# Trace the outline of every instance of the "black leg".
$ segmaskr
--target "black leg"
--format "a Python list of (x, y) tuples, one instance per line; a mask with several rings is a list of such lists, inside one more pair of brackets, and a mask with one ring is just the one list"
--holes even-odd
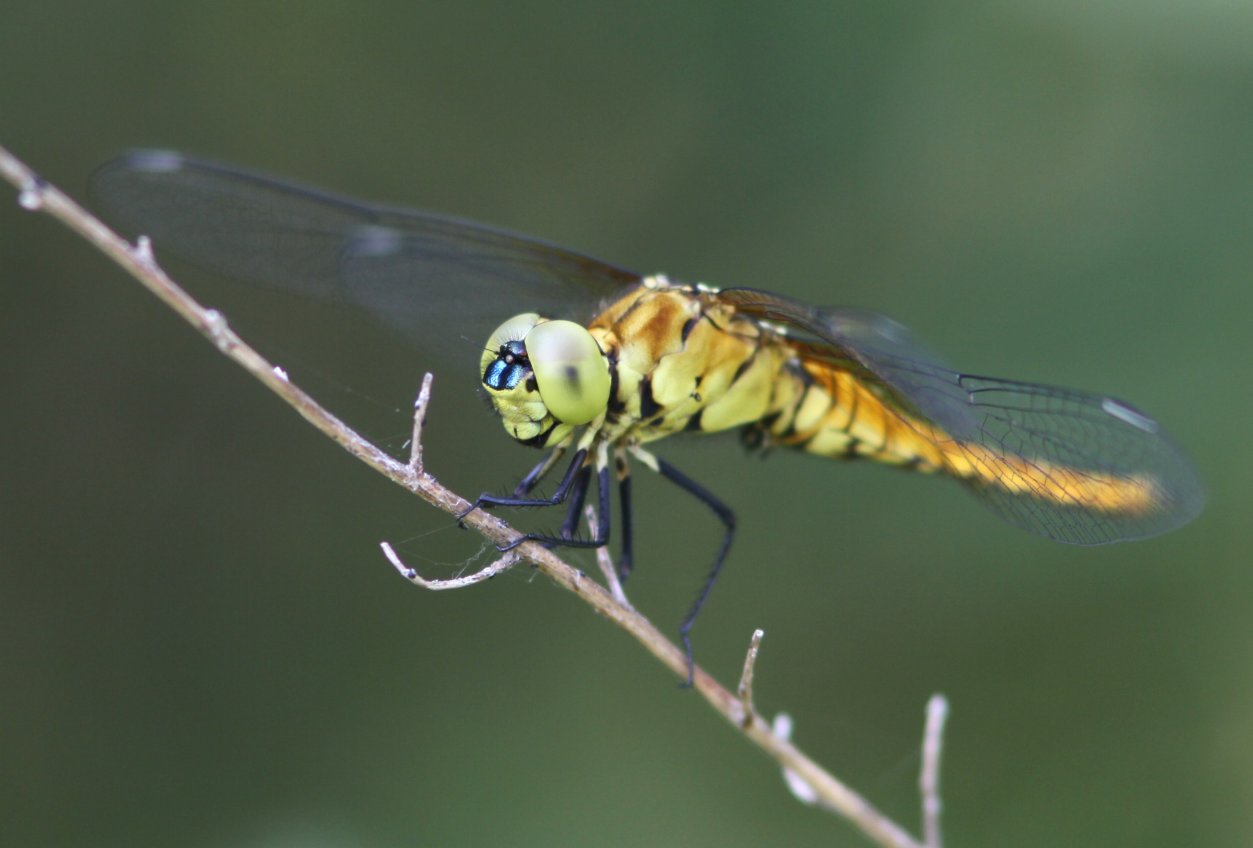
[(618, 578), (620, 583), (624, 583), (632, 571), (633, 565), (632, 506), (629, 466), (623, 457), (617, 457), (617, 468), (619, 480), (619, 496), (621, 519), (621, 547), (617, 565)]
[[(542, 507), (553, 506), (564, 502), (570, 493), (580, 470), (584, 466), (587, 455), (587, 450), (579, 450), (575, 454), (555, 492), (550, 498), (530, 498), (519, 496), (499, 496), (488, 493), (481, 494), (472, 509), (487, 506), (525, 507)], [(538, 479), (529, 483), (532, 488)], [(534, 470), (526, 476), (531, 477)]]
[(591, 465), (584, 465), (578, 474), (571, 494), (566, 518), (559, 532), (559, 537), (563, 539), (573, 538), (577, 530), (591, 475)]
[(549, 472), (565, 452), (566, 447), (556, 447), (524, 476), (515, 488), (513, 493), (514, 497), (522, 497), (530, 493), (534, 488)]
[[(527, 533), (507, 545), (497, 547), (502, 551), (508, 551), (527, 541), (535, 541), (554, 547), (599, 548), (608, 542), (610, 534), (610, 513), (611, 505), (609, 471), (607, 465), (598, 468), (598, 532), (596, 538), (582, 539), (564, 535), (555, 536), (536, 533)], [(577, 510), (573, 510), (575, 527), (577, 525)], [(586, 482), (582, 487), (582, 498), (586, 493)], [(567, 515), (567, 525), (571, 520), (570, 515)]]
[(723, 539), (717, 555), (700, 592), (680, 626), (679, 632), (688, 663), (688, 677), (684, 685), (690, 687), (694, 677), (694, 662), (690, 634), (693, 624), (715, 583), (733, 541), (736, 524), (734, 513), (720, 500), (664, 460), (657, 458), (658, 470), (663, 476), (694, 496), (710, 508), (721, 521), (725, 529)]

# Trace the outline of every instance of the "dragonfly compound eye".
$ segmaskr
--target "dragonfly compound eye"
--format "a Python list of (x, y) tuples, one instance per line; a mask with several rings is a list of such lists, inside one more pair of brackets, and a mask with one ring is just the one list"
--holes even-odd
[(608, 402), (611, 382), (607, 362), (595, 340), (585, 328), (576, 323), (562, 320), (554, 320), (537, 324), (526, 336), (524, 343), (544, 404), (555, 418), (566, 424), (578, 425), (587, 424), (604, 411)]

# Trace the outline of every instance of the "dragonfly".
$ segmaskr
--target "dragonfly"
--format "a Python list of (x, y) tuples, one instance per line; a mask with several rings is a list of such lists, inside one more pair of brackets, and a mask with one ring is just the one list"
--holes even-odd
[[(694, 665), (690, 634), (727, 558), (738, 525), (727, 503), (646, 447), (670, 435), (736, 432), (750, 449), (787, 448), (834, 460), (860, 459), (954, 480), (1011, 524), (1058, 542), (1089, 545), (1150, 537), (1183, 526), (1202, 510), (1205, 493), (1192, 464), (1153, 418), (1113, 396), (955, 371), (893, 319), (863, 309), (817, 306), (756, 288), (718, 288), (641, 274), (544, 241), (440, 214), (362, 202), (282, 179), (170, 151), (141, 149), (103, 165), (92, 177), (92, 195), (107, 217), (149, 237), (160, 256), (165, 250), (214, 273), (359, 309), (444, 359), (464, 351), (467, 372), (478, 355), (478, 382), (510, 438), (546, 453), (509, 494), (481, 494), (472, 508), (566, 506), (563, 522), (555, 533), (526, 533), (506, 548), (532, 540), (551, 546), (599, 547), (609, 543), (613, 492), (618, 492), (618, 579), (625, 580), (634, 567), (631, 474), (633, 462), (660, 474), (706, 506), (722, 524), (722, 538), (703, 585), (679, 627), (691, 682)], [(597, 532), (581, 537), (578, 523), (594, 481), (597, 492)], [(551, 497), (533, 493), (565, 462)]]

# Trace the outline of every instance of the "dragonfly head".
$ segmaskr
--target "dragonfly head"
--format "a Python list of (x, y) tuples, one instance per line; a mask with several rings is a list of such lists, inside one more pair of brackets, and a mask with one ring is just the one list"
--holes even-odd
[(557, 443), (576, 427), (589, 423), (604, 412), (608, 402), (611, 382), (607, 360), (592, 335), (583, 327), (571, 321), (545, 319), (534, 313), (526, 313), (509, 319), (491, 334), (481, 358), (481, 379), (507, 431), (519, 441), (541, 447)]

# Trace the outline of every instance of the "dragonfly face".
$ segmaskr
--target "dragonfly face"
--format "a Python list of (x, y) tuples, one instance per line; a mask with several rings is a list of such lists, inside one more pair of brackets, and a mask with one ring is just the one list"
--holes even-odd
[[(704, 502), (724, 524), (725, 537), (700, 596), (680, 630), (684, 639), (727, 553), (735, 523), (730, 508), (642, 445), (678, 432), (712, 433), (737, 428), (751, 445), (788, 447), (826, 458), (870, 460), (954, 479), (1012, 524), (1061, 542), (1095, 544), (1147, 537), (1180, 527), (1201, 512), (1204, 491), (1190, 463), (1154, 419), (1111, 397), (951, 370), (897, 322), (859, 309), (819, 308), (769, 292), (682, 285), (632, 272), (554, 245), (444, 216), (353, 201), (255, 173), (162, 151), (138, 151), (102, 167), (93, 178), (93, 193), (114, 219), (151, 238), (159, 257), (167, 250), (218, 274), (358, 308), (438, 355), (466, 355), (452, 364), (461, 372), (478, 349), (480, 382), (514, 440), (551, 451), (508, 497), (483, 495), (478, 505), (542, 506), (568, 503), (565, 522), (557, 536), (528, 536), (558, 545), (597, 546), (608, 538), (611, 479), (616, 477), (621, 506), (622, 576), (632, 567), (629, 460), (635, 458)], [(599, 495), (601, 538), (580, 539), (576, 530), (594, 471)], [(552, 498), (530, 498), (530, 491), (569, 453), (571, 460)]]
[(587, 424), (605, 413), (610, 391), (610, 378), (608, 364), (596, 341), (584, 327), (569, 321), (544, 319), (534, 313), (526, 313), (510, 319), (496, 329), (488, 340), (481, 358), (482, 383), (509, 434), (524, 444), (541, 447), (557, 444), (569, 436), (575, 427)]

